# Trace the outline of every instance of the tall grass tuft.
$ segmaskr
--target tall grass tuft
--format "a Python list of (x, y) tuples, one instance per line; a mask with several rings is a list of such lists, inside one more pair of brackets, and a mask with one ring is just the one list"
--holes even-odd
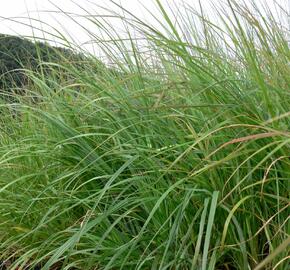
[[(19, 95), (13, 104), (1, 101), (0, 154), (0, 261), (11, 263), (10, 269), (34, 269), (37, 265), (44, 269), (185, 269), (192, 270), (235, 269), (239, 270), (258, 269), (286, 269), (289, 264), (289, 245), (290, 113), (290, 70), (289, 25), (282, 24), (269, 9), (230, 0), (222, 7), (214, 10), (218, 20), (211, 20), (204, 10), (197, 11), (189, 6), (184, 6), (180, 17), (160, 1), (155, 0), (163, 19), (158, 18), (158, 25), (146, 23), (121, 6), (119, 14), (112, 13), (127, 27), (127, 37), (122, 37), (104, 17), (86, 15), (87, 20), (101, 28), (107, 40), (87, 30), (106, 56), (109, 68), (90, 54), (79, 67), (67, 61), (60, 63), (44, 62), (40, 64), (58, 72), (58, 76), (25, 70), (31, 81), (23, 95)], [(289, 22), (287, 10), (276, 4), (277, 8)], [(37, 102), (31, 101), (30, 93), (37, 97)]]

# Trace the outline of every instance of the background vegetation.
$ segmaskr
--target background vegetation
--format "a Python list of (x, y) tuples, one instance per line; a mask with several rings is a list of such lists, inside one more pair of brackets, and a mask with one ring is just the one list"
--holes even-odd
[(24, 89), (30, 82), (29, 77), (26, 71), (29, 70), (43, 75), (43, 79), (51, 74), (58, 75), (53, 78), (56, 80), (61, 78), (58, 76), (64, 76), (63, 72), (55, 66), (53, 69), (42, 63), (55, 63), (59, 64), (63, 61), (68, 62), (72, 65), (78, 63), (79, 64), (86, 59), (80, 53), (76, 53), (68, 49), (61, 47), (54, 47), (45, 42), (33, 42), (27, 39), (15, 36), (0, 34), (0, 75), (1, 73), (0, 87), (3, 97), (5, 93), (6, 95), (13, 90), (18, 90), (18, 93), (22, 93)]
[[(115, 73), (92, 56), (87, 56), (81, 67), (69, 61), (55, 61), (52, 51), (48, 48), (48, 58), (42, 57), (36, 64), (56, 71), (45, 74), (40, 70), (25, 66), (27, 58), (13, 54), (24, 65), (22, 70), (31, 82), (23, 88), (22, 94), (12, 93), (17, 102), (9, 103), (3, 100), (1, 104), (0, 149), (0, 256), (4, 265), (10, 264), (9, 269), (74, 269), (190, 269), (194, 270), (229, 269), (286, 269), (289, 264), (289, 182), (290, 66), (289, 29), (274, 17), (270, 9), (265, 11), (229, 0), (224, 10), (215, 10), (222, 24), (217, 24), (188, 7), (184, 9), (184, 16), (173, 18), (157, 0), (163, 19), (158, 27), (146, 24), (124, 9), (119, 18), (128, 28), (128, 39), (121, 39), (116, 31), (101, 23), (101, 19), (88, 15), (87, 19), (99, 26), (111, 36), (110, 41), (103, 41), (93, 36), (116, 69)], [(130, 34), (131, 27), (143, 36), (143, 48)], [(24, 42), (24, 51), (29, 54), (32, 44)], [(289, 18), (287, 11), (277, 5), (284, 17)], [(39, 99), (31, 103), (31, 93)], [(18, 86), (18, 79), (12, 79)]]

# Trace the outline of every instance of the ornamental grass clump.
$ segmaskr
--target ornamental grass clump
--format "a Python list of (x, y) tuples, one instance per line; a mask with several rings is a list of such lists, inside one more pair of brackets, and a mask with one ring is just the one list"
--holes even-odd
[[(74, 82), (61, 75), (56, 81), (52, 74), (44, 78), (40, 72), (24, 69), (31, 82), (24, 95), (16, 95), (17, 103), (1, 102), (0, 158), (0, 261), (11, 263), (10, 269), (129, 269), (181, 269), (196, 270), (231, 269), (243, 270), (254, 269), (286, 269), (289, 264), (289, 241), (290, 117), (290, 70), (289, 25), (279, 20), (270, 10), (232, 0), (214, 11), (218, 20), (211, 20), (204, 10), (197, 12), (191, 6), (184, 6), (180, 15), (156, 0), (162, 18), (152, 13), (158, 23), (147, 24), (124, 8), (112, 15), (126, 26), (128, 36), (124, 37), (108, 22), (108, 17), (86, 15), (87, 19), (107, 35), (104, 39), (85, 28), (106, 56), (107, 65), (100, 63), (95, 56), (86, 54), (86, 60), (80, 67), (65, 61), (61, 63), (41, 62), (46, 66), (59, 72), (69, 73)], [(289, 13), (276, 3), (276, 7), (288, 22)], [(37, 102), (30, 102), (29, 92), (38, 97)]]

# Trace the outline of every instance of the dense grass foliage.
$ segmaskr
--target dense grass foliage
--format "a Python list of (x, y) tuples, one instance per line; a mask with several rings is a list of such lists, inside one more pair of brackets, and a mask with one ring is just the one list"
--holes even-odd
[[(112, 36), (111, 42), (98, 42), (118, 71), (114, 73), (91, 56), (82, 69), (65, 62), (61, 64), (43, 63), (70, 73), (75, 83), (65, 80), (52, 84), (38, 72), (26, 71), (33, 82), (28, 89), (39, 95), (38, 103), (33, 103), (25, 96), (17, 96), (18, 104), (1, 103), (0, 156), (0, 258), (11, 263), (10, 269), (32, 268), (37, 265), (44, 269), (188, 269), (194, 270), (233, 269), (241, 270), (256, 269), (287, 269), (289, 261), (289, 240), (290, 118), (290, 66), (289, 29), (279, 23), (268, 10), (266, 14), (258, 9), (254, 10), (230, 0), (224, 10), (217, 10), (220, 21), (218, 25), (187, 7), (184, 11), (185, 15), (175, 21), (160, 2), (156, 1), (164, 18), (159, 27), (149, 26), (125, 10), (119, 20), (141, 33), (148, 53), (144, 53), (132, 35), (127, 41)], [(100, 25), (98, 17), (88, 16), (88, 20), (95, 20), (96, 25)], [(287, 13), (277, 6), (287, 18)]]

